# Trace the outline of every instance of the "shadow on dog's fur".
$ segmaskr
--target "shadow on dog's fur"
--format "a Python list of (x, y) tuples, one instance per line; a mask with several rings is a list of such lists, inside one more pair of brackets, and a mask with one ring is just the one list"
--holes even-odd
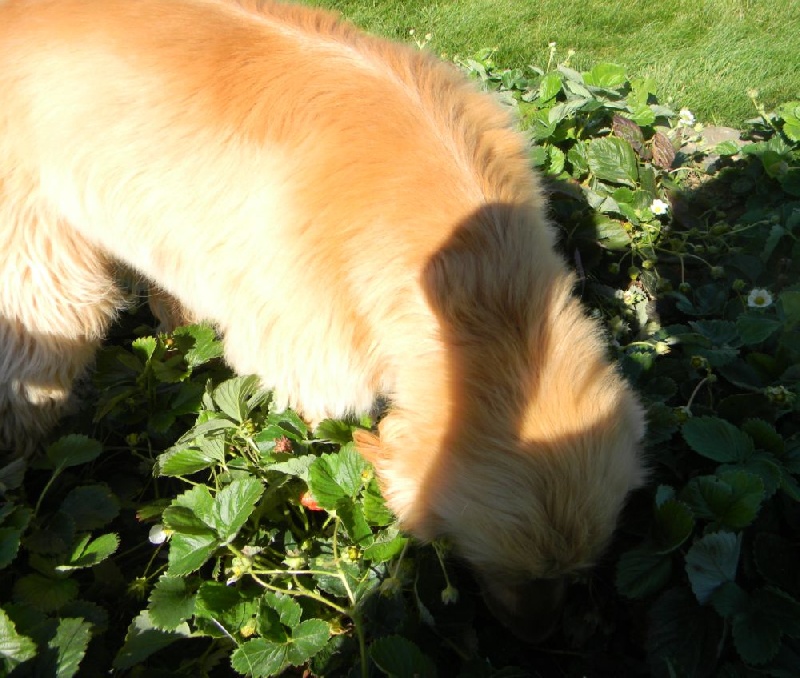
[(51, 424), (75, 377), (84, 368), (122, 301), (113, 273), (118, 262), (130, 267), (176, 298), (191, 316), (212, 319), (224, 335), (227, 359), (238, 372), (259, 374), (280, 405), (292, 405), (312, 420), (368, 410), (380, 393), (393, 403), (377, 437), (362, 431), (355, 442), (378, 471), (389, 504), (409, 531), (426, 540), (444, 534), (481, 575), (508, 622), (525, 618), (527, 581), (555, 578), (591, 564), (608, 542), (626, 494), (643, 480), (638, 451), (644, 419), (633, 395), (607, 361), (599, 334), (570, 293), (574, 279), (554, 250), (554, 235), (521, 138), (511, 130), (507, 115), (490, 97), (478, 93), (453, 68), (410, 48), (367, 36), (323, 11), (260, 2), (205, 0), (8, 0), (0, 4), (0, 318), (0, 445), (26, 445)]
[[(423, 274), (423, 289), (438, 322), (443, 364), (420, 384), (426, 391), (418, 395), (419, 410), (397, 408), (380, 423), (380, 439), (365, 433), (357, 437), (362, 452), (375, 464), (389, 502), (409, 529), (426, 538), (449, 534), (460, 554), (476, 568), (489, 605), (519, 636), (539, 640), (552, 628), (558, 616), (547, 616), (560, 602), (564, 589), (560, 578), (593, 564), (608, 544), (628, 491), (642, 481), (637, 447), (643, 432), (643, 413), (621, 378), (606, 360), (597, 326), (586, 318), (571, 290), (573, 281), (556, 258), (530, 258), (543, 246), (532, 215), (519, 205), (488, 204), (456, 227), (449, 241), (430, 259)], [(416, 453), (421, 441), (437, 450), (437, 454)], [(428, 418), (432, 410), (439, 411), (435, 423)], [(550, 583), (531, 583), (542, 578)]]

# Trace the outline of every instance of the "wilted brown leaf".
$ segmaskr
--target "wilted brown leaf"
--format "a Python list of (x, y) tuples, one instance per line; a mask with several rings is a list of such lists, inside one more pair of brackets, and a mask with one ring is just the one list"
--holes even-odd
[(663, 133), (659, 132), (654, 135), (651, 141), (651, 145), (653, 157), (653, 164), (662, 169), (670, 169), (675, 158), (676, 154), (671, 142)]
[(612, 119), (612, 133), (616, 136), (625, 140), (629, 143), (637, 154), (644, 160), (650, 159), (650, 151), (646, 148), (643, 134), (639, 126), (631, 120), (615, 113)]

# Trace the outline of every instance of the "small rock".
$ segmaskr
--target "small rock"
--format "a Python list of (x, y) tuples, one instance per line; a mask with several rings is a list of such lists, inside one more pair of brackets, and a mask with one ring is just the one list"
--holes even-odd
[(711, 148), (724, 141), (733, 141), (741, 146), (745, 143), (740, 139), (740, 131), (727, 127), (717, 127), (711, 126), (703, 129), (700, 134), (703, 143), (707, 148)]
[(718, 126), (711, 126), (703, 128), (699, 134), (700, 138), (698, 140), (686, 143), (681, 147), (681, 151), (686, 155), (690, 156), (698, 152), (707, 152), (715, 147), (719, 144), (725, 141), (732, 141), (737, 144), (740, 148), (750, 142), (740, 139), (741, 132), (733, 128)]

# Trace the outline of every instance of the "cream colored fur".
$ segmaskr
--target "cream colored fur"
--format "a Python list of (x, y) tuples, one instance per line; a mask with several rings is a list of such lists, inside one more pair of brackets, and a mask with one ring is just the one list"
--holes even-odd
[(4, 0), (0, 10), (0, 444), (25, 445), (48, 428), (121, 303), (112, 273), (115, 261), (133, 268), (172, 295), (195, 317), (211, 318), (224, 336), (227, 360), (240, 373), (256, 373), (276, 392), (278, 406), (291, 405), (313, 420), (368, 410), (379, 393), (393, 403), (376, 436), (358, 434), (359, 450), (375, 464), (390, 505), (407, 528), (422, 539), (448, 534), (458, 551), (484, 574), (510, 582), (564, 574), (593, 563), (608, 542), (627, 493), (643, 480), (639, 452), (644, 417), (632, 393), (608, 363), (598, 329), (570, 293), (574, 280), (557, 253), (536, 177), (529, 171), (525, 146), (494, 99), (478, 93), (452, 68), (417, 50), (364, 35), (328, 13), (298, 7), (208, 0)]

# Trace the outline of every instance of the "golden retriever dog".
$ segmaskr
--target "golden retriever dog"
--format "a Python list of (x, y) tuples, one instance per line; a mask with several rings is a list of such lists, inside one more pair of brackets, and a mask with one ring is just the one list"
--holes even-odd
[(405, 528), (423, 541), (446, 535), (485, 583), (493, 606), (507, 623), (525, 625), (531, 592), (556, 590), (555, 579), (592, 565), (609, 541), (627, 494), (642, 482), (643, 411), (608, 359), (599, 329), (571, 293), (575, 279), (554, 249), (555, 236), (537, 180), (528, 167), (526, 145), (496, 100), (479, 92), (452, 67), (419, 50), (365, 35), (327, 12), (270, 2), (207, 0), (0, 0), (0, 446), (22, 447), (52, 426), (75, 378), (85, 369), (122, 301), (113, 274), (119, 264), (132, 268), (178, 300), (190, 316), (214, 321), (224, 339), (227, 361), (240, 373), (256, 373), (275, 393), (277, 406), (293, 406), (311, 421), (369, 410), (378, 394), (392, 403), (375, 436), (364, 430), (355, 440), (361, 453), (375, 465), (388, 502)]

